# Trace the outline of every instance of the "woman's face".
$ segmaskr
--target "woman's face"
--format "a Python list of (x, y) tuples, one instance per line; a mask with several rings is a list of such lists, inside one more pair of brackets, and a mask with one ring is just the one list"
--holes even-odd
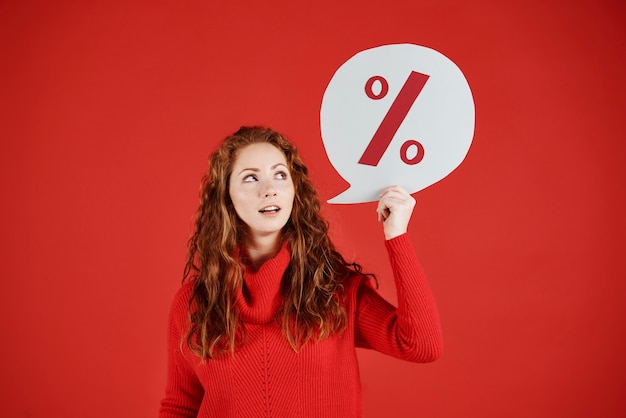
[(269, 238), (279, 239), (282, 229), (289, 219), (292, 209), (294, 197), (294, 186), (284, 153), (276, 147), (268, 143), (255, 143), (238, 150), (230, 176), (229, 193), (236, 212), (240, 218), (249, 228), (250, 237), (254, 240)]

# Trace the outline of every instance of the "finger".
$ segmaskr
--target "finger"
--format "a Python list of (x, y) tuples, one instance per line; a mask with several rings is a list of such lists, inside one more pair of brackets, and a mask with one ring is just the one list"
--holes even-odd
[(415, 199), (411, 196), (401, 195), (399, 194), (389, 193), (379, 200), (379, 207), (386, 207), (393, 211), (404, 207), (408, 209), (412, 208), (415, 204)]
[(376, 210), (378, 219), (379, 222), (383, 222), (386, 220), (390, 213), (388, 206), (379, 204)]
[(403, 187), (398, 185), (393, 185), (395, 186), (390, 186), (386, 188), (381, 192), (380, 197), (390, 192), (399, 192), (400, 194), (409, 195), (409, 193)]
[(409, 194), (403, 191), (393, 190), (388, 190), (380, 197), (379, 201), (385, 201), (389, 199), (394, 199), (397, 201), (411, 201), (415, 199)]

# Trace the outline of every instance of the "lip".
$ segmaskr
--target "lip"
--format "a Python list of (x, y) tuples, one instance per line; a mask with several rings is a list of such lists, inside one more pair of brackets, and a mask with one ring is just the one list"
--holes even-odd
[(258, 212), (262, 214), (273, 214), (278, 213), (281, 209), (279, 206), (275, 205), (267, 205), (260, 209), (259, 210)]

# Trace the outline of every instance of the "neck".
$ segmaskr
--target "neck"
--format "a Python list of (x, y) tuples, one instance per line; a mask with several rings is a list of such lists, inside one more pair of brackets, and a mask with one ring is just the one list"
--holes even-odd
[(246, 240), (245, 247), (248, 257), (250, 267), (256, 272), (264, 262), (274, 257), (280, 249), (281, 242), (279, 234), (270, 235), (258, 237), (250, 237)]

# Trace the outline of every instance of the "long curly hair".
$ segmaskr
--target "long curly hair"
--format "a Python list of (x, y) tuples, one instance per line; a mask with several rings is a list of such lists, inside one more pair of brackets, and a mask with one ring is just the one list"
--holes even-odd
[(192, 288), (188, 309), (190, 328), (185, 340), (190, 350), (205, 360), (227, 352), (234, 353), (237, 346), (245, 341), (245, 330), (239, 318), (235, 303), (237, 290), (242, 286), (245, 268), (235, 255), (242, 243), (248, 227), (237, 215), (229, 194), (229, 180), (234, 162), (240, 149), (254, 143), (270, 143), (284, 153), (294, 186), (295, 194), (291, 216), (282, 232), (282, 239), (288, 241), (292, 259), (286, 270), (282, 288), (284, 303), (277, 319), (289, 344), (297, 351), (310, 340), (318, 341), (345, 330), (347, 316), (341, 301), (344, 279), (355, 271), (360, 271), (360, 266), (347, 263), (335, 249), (328, 236), (328, 225), (320, 214), (320, 206), (317, 194), (308, 176), (308, 171), (294, 146), (280, 133), (264, 127), (241, 127), (237, 132), (226, 138), (209, 159), (209, 170), (202, 180), (200, 204), (196, 214), (195, 231), (189, 241), (183, 281), (191, 280)]

